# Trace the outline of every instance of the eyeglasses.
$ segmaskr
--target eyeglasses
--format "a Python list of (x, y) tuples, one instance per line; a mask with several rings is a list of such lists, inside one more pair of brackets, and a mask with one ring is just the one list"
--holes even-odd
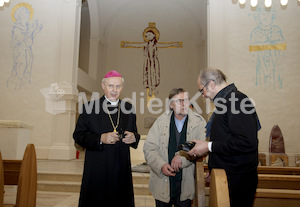
[(183, 99), (181, 99), (171, 100), (173, 101), (177, 104), (180, 104), (189, 102), (189, 99), (187, 98)]
[(211, 81), (213, 80), (209, 80), (203, 87), (202, 89), (199, 89), (199, 91), (202, 95), (204, 89), (210, 82)]

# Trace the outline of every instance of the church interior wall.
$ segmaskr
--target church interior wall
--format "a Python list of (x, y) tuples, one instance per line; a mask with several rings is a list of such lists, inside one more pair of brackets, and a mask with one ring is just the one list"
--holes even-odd
[[(257, 59), (263, 54), (253, 51), (249, 51), (249, 47), (255, 45), (251, 40), (251, 32), (259, 26), (258, 12), (250, 8), (249, 3), (241, 7), (237, 1), (228, 1), (210, 0), (206, 9), (206, 2), (195, 0), (191, 1), (179, 0), (125, 1), (113, 0), (87, 1), (94, 6), (89, 9), (91, 17), (90, 34), (85, 34), (84, 51), (90, 55), (81, 59), (82, 67), (75, 71), (76, 54), (79, 44), (76, 25), (80, 20), (71, 17), (76, 14), (73, 7), (79, 8), (81, 1), (30, 1), (34, 13), (28, 24), (37, 25), (31, 48), (33, 55), (30, 83), (19, 86), (21, 81), (15, 80), (7, 84), (15, 63), (12, 42), (12, 31), (15, 24), (11, 15), (12, 9), (24, 1), (16, 0), (0, 9), (0, 21), (2, 26), (0, 43), (1, 55), (0, 63), (2, 72), (0, 78), (1, 104), (0, 115), (2, 120), (19, 120), (33, 126), (31, 141), (37, 146), (37, 155), (39, 159), (50, 159), (57, 150), (66, 147), (73, 154), (72, 131), (75, 125), (76, 117), (77, 85), (79, 92), (86, 92), (88, 99), (93, 91), (102, 94), (100, 81), (108, 70), (117, 70), (125, 77), (125, 87), (121, 98), (133, 98), (132, 92), (136, 92), (137, 123), (140, 134), (146, 135), (149, 129), (145, 126), (145, 118), (155, 118), (159, 115), (147, 112), (147, 92), (142, 83), (144, 57), (142, 48), (121, 48), (121, 41), (143, 42), (143, 30), (153, 21), (160, 33), (159, 42), (183, 42), (183, 48), (158, 48), (161, 71), (161, 80), (156, 97), (164, 101), (172, 87), (182, 87), (190, 92), (191, 98), (197, 91), (197, 77), (200, 70), (208, 65), (220, 68), (228, 77), (228, 83), (234, 82), (239, 89), (255, 101), (257, 111), (262, 127), (259, 133), (259, 151), (268, 153), (270, 131), (275, 124), (279, 125), (284, 136), (286, 153), (292, 156), (299, 153), (297, 131), (300, 126), (296, 119), (300, 114), (298, 107), (300, 99), (297, 95), (299, 88), (299, 49), (300, 25), (296, 22), (300, 14), (300, 3), (290, 1), (286, 8), (280, 7), (278, 1), (273, 1), (274, 7), (271, 18), (273, 24), (280, 28), (283, 36), (279, 44), (286, 44), (286, 49), (273, 51), (271, 57), (277, 64), (267, 72), (279, 70), (280, 78), (277, 73), (264, 83), (256, 83), (256, 77), (265, 78), (264, 74), (257, 72), (259, 68)], [(47, 108), (45, 93), (57, 86), (63, 87), (71, 106), (66, 112), (57, 115)], [(209, 116), (205, 111), (206, 105), (200, 97), (198, 102), (204, 112), (203, 116), (206, 120)], [(95, 12), (99, 12), (96, 21), (93, 17)], [(63, 156), (65, 160), (76, 156)], [(142, 113), (141, 105), (145, 108)], [(86, 39), (90, 35), (90, 42)], [(294, 164), (291, 158), (290, 165)]]
[[(190, 93), (191, 98), (197, 93), (197, 78), (200, 68), (206, 67), (202, 56), (205, 52), (205, 47), (204, 32), (199, 20), (204, 16), (203, 11), (206, 11), (206, 5), (199, 1), (193, 1), (193, 8), (198, 8), (198, 10), (192, 10), (190, 5), (186, 6), (183, 1), (173, 1), (172, 4), (168, 1), (128, 1), (129, 3), (122, 6), (115, 13), (111, 15), (109, 24), (103, 26), (104, 34), (104, 45), (106, 46), (105, 65), (101, 70), (102, 76), (109, 70), (117, 70), (125, 77), (125, 86), (121, 98), (128, 98), (133, 99), (135, 96), (134, 104), (136, 108), (138, 129), (141, 134), (147, 134), (149, 129), (144, 127), (145, 119), (153, 118), (157, 118), (167, 107), (165, 100), (168, 96), (169, 92), (172, 88), (179, 87), (185, 88)], [(183, 48), (158, 48), (158, 55), (160, 67), (160, 85), (157, 87), (158, 93), (156, 97), (163, 101), (163, 106), (155, 108), (156, 114), (150, 113), (147, 107), (147, 91), (143, 84), (143, 75), (144, 53), (143, 48), (121, 48), (121, 41), (138, 42), (144, 42), (143, 37), (143, 31), (152, 22), (154, 23), (160, 34), (158, 42), (183, 42)], [(200, 97), (197, 101), (199, 105), (203, 104), (202, 100)], [(104, 18), (108, 18), (104, 14)]]
[[(298, 130), (300, 126), (298, 120), (300, 113), (298, 105), (300, 100), (296, 93), (300, 88), (298, 83), (300, 78), (299, 65), (300, 64), (298, 56), (299, 50), (300, 25), (296, 21), (300, 16), (300, 7), (299, 2), (293, 1), (289, 1), (288, 5), (284, 7), (280, 6), (279, 1), (274, 1), (270, 10), (266, 13), (264, 6), (259, 4), (256, 9), (251, 8), (248, 1), (244, 6), (239, 5), (238, 1), (210, 1), (209, 8), (209, 55), (208, 59), (209, 65), (220, 68), (227, 74), (229, 83), (235, 83), (237, 87), (255, 101), (257, 111), (262, 127), (258, 133), (259, 141), (259, 151), (268, 154), (269, 152), (269, 141), (271, 129), (275, 125), (279, 126), (283, 134), (285, 145), (285, 153), (290, 156), (290, 165), (295, 166), (294, 154), (299, 153), (298, 141)], [(256, 51), (250, 51), (250, 46), (265, 45), (277, 45), (275, 44), (286, 46), (286, 49), (275, 49)], [(268, 37), (270, 40), (264, 39), (260, 37)]]
[[(33, 125), (32, 140), (33, 143), (44, 145), (50, 145), (52, 132), (51, 128), (52, 120), (52, 115), (46, 112), (45, 107), (45, 99), (40, 90), (41, 89), (49, 87), (51, 83), (55, 82), (56, 74), (55, 68), (58, 67), (59, 30), (60, 12), (55, 9), (57, 4), (50, 2), (48, 3), (48, 7), (43, 7), (45, 3), (40, 3), (36, 2), (34, 5), (34, 18), (42, 28), (40, 32), (36, 34), (32, 48), (33, 58), (30, 82), (20, 86), (20, 80), (15, 79), (15, 80), (7, 85), (8, 80), (12, 72), (14, 63), (13, 50), (13, 46), (11, 45), (12, 37), (12, 30), (14, 23), (11, 18), (11, 9), (20, 2), (15, 1), (10, 3), (10, 7), (4, 7), (0, 14), (1, 16), (1, 25), (7, 25), (1, 29), (2, 36), (1, 41), (1, 51), (7, 51), (5, 55), (2, 55), (2, 64), (1, 87), (1, 91), (2, 97), (6, 97), (1, 101), (1, 119), (8, 120), (21, 120)], [(49, 15), (49, 8), (53, 8), (53, 13)], [(19, 74), (21, 77), (22, 69)]]
[[(61, 121), (61, 116), (70, 117), (74, 116), (73, 101), (76, 96), (76, 89), (72, 80), (77, 79), (75, 73), (73, 73), (73, 63), (77, 61), (73, 57), (74, 53), (77, 57), (76, 50), (77, 46), (74, 42), (79, 42), (76, 38), (76, 20), (72, 15), (79, 11), (75, 1), (30, 1), (30, 3), (16, 0), (11, 2), (3, 7), (0, 12), (0, 21), (2, 26), (1, 33), (1, 65), (2, 75), (0, 76), (1, 82), (1, 120), (19, 120), (25, 123), (33, 126), (30, 142), (35, 144), (38, 158), (43, 159), (48, 159), (50, 155), (54, 143), (58, 143), (57, 137), (64, 137), (63, 134), (70, 129), (71, 122)], [(60, 142), (63, 147), (71, 145), (67, 139)], [(67, 95), (63, 99), (59, 101), (60, 95)], [(59, 108), (59, 104), (64, 104), (63, 108)], [(55, 108), (58, 103), (58, 112)], [(74, 21), (69, 21), (71, 17)], [(69, 35), (69, 31), (74, 35)], [(56, 115), (60, 113), (60, 118)]]
[(80, 43), (79, 58), (78, 67), (86, 73), (88, 74), (89, 72), (89, 59), (90, 53), (89, 55), (90, 49), (90, 21), (89, 8), (87, 2), (88, 1), (86, 1), (82, 3), (81, 12), (81, 18), (80, 31), (81, 29), (80, 36)]

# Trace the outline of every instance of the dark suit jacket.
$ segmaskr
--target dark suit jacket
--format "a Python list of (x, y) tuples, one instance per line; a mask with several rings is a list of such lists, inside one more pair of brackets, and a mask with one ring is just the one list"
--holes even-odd
[[(258, 118), (253, 105), (248, 101), (246, 101), (244, 105), (248, 107), (243, 108), (243, 100), (247, 100), (248, 97), (244, 94), (237, 90), (233, 83), (219, 92), (214, 99), (215, 102), (218, 98), (223, 98), (223, 102), (219, 99), (219, 104), (215, 103), (216, 109), (220, 112), (224, 111), (226, 113), (216, 113), (211, 125), (211, 129), (210, 140), (213, 142), (212, 147), (212, 153), (209, 154), (209, 162), (208, 164), (210, 169), (215, 168), (221, 168), (226, 170), (226, 172), (237, 173), (255, 172), (258, 164), (258, 140), (257, 136), (258, 126)], [(235, 101), (229, 99), (235, 97)], [(249, 111), (246, 113), (242, 112), (244, 111)], [(247, 113), (253, 111), (253, 113)]]

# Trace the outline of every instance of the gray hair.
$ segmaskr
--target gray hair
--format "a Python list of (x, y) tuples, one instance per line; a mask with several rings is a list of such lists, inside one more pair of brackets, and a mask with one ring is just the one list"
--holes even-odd
[(203, 86), (204, 85), (210, 81), (214, 81), (216, 85), (219, 85), (227, 81), (225, 80), (227, 79), (224, 73), (220, 70), (216, 68), (209, 67), (209, 68), (202, 70), (201, 71), (199, 75), (200, 82)]

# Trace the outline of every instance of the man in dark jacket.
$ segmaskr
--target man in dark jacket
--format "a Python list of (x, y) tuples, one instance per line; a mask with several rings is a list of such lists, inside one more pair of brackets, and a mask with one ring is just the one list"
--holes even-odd
[(140, 136), (137, 132), (136, 121), (136, 116), (132, 105), (119, 99), (123, 86), (124, 78), (116, 71), (110, 71), (105, 76), (102, 82), (102, 88), (105, 95), (98, 100), (88, 103), (88, 107), (84, 107), (79, 117), (73, 136), (76, 143), (86, 149), (84, 168), (79, 203), (79, 207), (110, 206), (114, 207), (121, 206), (134, 207), (134, 199), (130, 157), (130, 147), (137, 148)]
[(196, 146), (188, 153), (191, 155), (202, 155), (209, 152), (209, 157), (208, 166), (211, 171), (214, 168), (220, 168), (225, 170), (227, 175), (229, 190), (230, 201), (231, 207), (251, 207), (254, 201), (258, 180), (257, 172), (258, 158), (258, 144), (257, 133), (259, 125), (258, 118), (254, 107), (249, 98), (244, 94), (237, 90), (234, 84), (227, 85), (225, 76), (222, 71), (213, 68), (209, 68), (202, 71), (199, 76), (198, 83), (199, 89), (203, 97), (211, 99), (216, 107), (211, 121), (210, 136), (210, 142), (195, 140)]

